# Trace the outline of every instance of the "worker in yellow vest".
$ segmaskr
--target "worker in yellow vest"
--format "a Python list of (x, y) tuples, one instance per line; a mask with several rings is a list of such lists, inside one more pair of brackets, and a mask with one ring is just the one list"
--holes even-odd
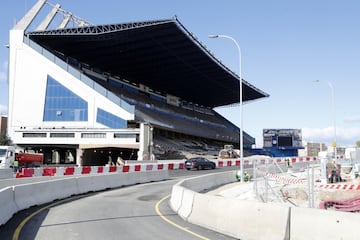
[(19, 166), (19, 162), (16, 160), (15, 159), (12, 166), (13, 166), (14, 173), (17, 173)]

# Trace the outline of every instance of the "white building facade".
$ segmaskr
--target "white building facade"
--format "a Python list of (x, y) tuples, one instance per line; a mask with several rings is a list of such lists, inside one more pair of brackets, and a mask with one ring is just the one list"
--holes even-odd
[[(105, 155), (114, 159), (119, 155), (122, 149), (133, 150), (137, 156), (139, 151), (141, 157), (149, 142), (145, 140), (142, 147), (139, 143), (139, 139), (149, 139), (149, 137), (143, 137), (141, 131), (151, 131), (144, 125), (128, 129), (127, 122), (134, 119), (134, 107), (130, 105), (83, 74), (56, 56), (32, 41), (26, 36), (25, 31), (45, 1), (39, 1), (17, 25), (10, 32), (9, 53), (9, 99), (8, 122), (8, 134), (14, 144), (27, 150), (31, 149), (45, 154), (45, 163), (55, 163), (60, 164), (72, 163), (82, 165), (93, 165), (103, 164)], [(93, 152), (106, 150), (100, 162), (93, 157), (88, 157), (85, 162), (83, 151), (90, 148)], [(115, 156), (111, 148), (118, 149)]]

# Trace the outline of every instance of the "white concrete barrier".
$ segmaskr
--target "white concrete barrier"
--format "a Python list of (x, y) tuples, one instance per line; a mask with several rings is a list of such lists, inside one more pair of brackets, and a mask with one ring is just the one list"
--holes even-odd
[(81, 175), (82, 171), (82, 167), (75, 167), (74, 171), (74, 175)]
[(105, 173), (101, 175), (95, 175), (79, 176), (76, 178), (77, 186), (78, 184), (78, 189), (80, 193), (85, 193), (93, 191), (99, 191), (128, 185), (128, 182), (126, 174), (113, 174)]
[(181, 217), (191, 223), (199, 225), (236, 238), (249, 240), (256, 239), (268, 239), (272, 240), (285, 239), (289, 239), (289, 224), (290, 208), (284, 205), (278, 204), (267, 204), (250, 201), (220, 197), (202, 194), (197, 192), (206, 191), (218, 186), (236, 181), (235, 171), (230, 171), (214, 174), (209, 174), (204, 176), (191, 178), (184, 180), (173, 186), (170, 202), (170, 206)]
[(55, 177), (59, 177), (64, 176), (65, 168), (63, 167), (57, 167), (56, 169), (56, 173), (54, 175)]
[(13, 187), (15, 202), (19, 210), (23, 210), (32, 206), (39, 205), (46, 203), (51, 202), (55, 200), (69, 197), (72, 195), (78, 194), (78, 190), (75, 178), (66, 178), (64, 179), (60, 179), (34, 183), (29, 184), (17, 185)]
[(190, 189), (196, 192), (200, 192), (205, 190), (209, 190), (215, 187), (217, 187), (228, 183), (237, 181), (236, 176), (236, 171), (226, 171), (228, 172), (223, 172), (219, 173), (209, 174), (197, 177), (190, 178), (185, 181), (183, 181), (180, 185), (186, 188)]
[(113, 173), (94, 175), (88, 175), (76, 176), (67, 178), (50, 180), (49, 181), (18, 185), (0, 190), (0, 225), (6, 223), (12, 216), (15, 212), (34, 206), (51, 202), (55, 200), (62, 199), (75, 195), (85, 193), (92, 191), (96, 191), (142, 183), (165, 180), (169, 178), (169, 174), (168, 171), (148, 171), (150, 172), (118, 173)]
[(236, 239), (257, 240), (271, 240), (288, 239), (289, 232), (288, 223), (290, 208), (280, 204), (268, 204), (257, 202), (235, 199), (221, 197), (196, 193), (194, 199), (192, 206), (192, 210), (188, 220), (190, 222), (236, 238)]
[(290, 240), (302, 240), (306, 239), (317, 240), (337, 240), (341, 239), (348, 240), (358, 240), (359, 238), (360, 215), (355, 213), (350, 213), (318, 209), (304, 208), (297, 208), (293, 207), (295, 208), (291, 208), (290, 229)]
[(195, 192), (191, 190), (184, 188), (180, 207), (178, 211), (178, 213), (183, 219), (187, 220), (191, 213), (193, 209), (193, 203), (195, 195)]
[(170, 202), (170, 206), (177, 214), (181, 206), (183, 197), (184, 187), (181, 186), (181, 184), (177, 184), (173, 186), (171, 194), (171, 198), (169, 202)]
[(14, 214), (19, 210), (16, 205), (14, 201), (14, 195), (12, 187), (8, 187), (0, 190), (0, 226), (4, 224), (10, 219), (11, 219)]
[(159, 181), (169, 179), (169, 172), (167, 171), (149, 171), (147, 172), (141, 172), (129, 173), (125, 174), (128, 178), (129, 185), (136, 184)]
[(34, 169), (34, 173), (33, 177), (38, 177), (42, 176), (43, 170), (42, 168), (36, 168)]

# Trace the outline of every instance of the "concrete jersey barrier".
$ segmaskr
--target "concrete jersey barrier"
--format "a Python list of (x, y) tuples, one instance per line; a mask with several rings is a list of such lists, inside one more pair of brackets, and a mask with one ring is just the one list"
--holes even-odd
[(262, 239), (306, 240), (310, 239), (315, 240), (336, 240), (340, 239), (349, 240), (355, 240), (359, 239), (359, 231), (357, 230), (360, 225), (360, 214), (310, 208), (290, 207), (284, 204), (276, 203), (265, 203), (228, 198), (203, 194), (199, 193), (218, 186), (224, 184), (232, 182), (233, 171), (223, 173), (213, 174), (193, 178), (185, 179), (173, 186), (170, 202), (171, 208), (181, 217), (185, 220), (191, 223), (196, 224), (239, 239), (249, 240)]
[(295, 208), (291, 208), (290, 230), (291, 236), (291, 240), (303, 240), (307, 239), (322, 240), (324, 239), (329, 240), (337, 240), (341, 239), (346, 240), (358, 240), (359, 238), (360, 215), (357, 213), (353, 213), (334, 211), (329, 211), (320, 209), (304, 208)]
[(204, 176), (187, 179), (180, 182), (173, 187), (170, 201), (170, 205), (173, 210), (186, 221), (237, 238), (247, 240), (269, 240), (288, 239), (289, 233), (289, 222), (290, 208), (279, 204), (269, 204), (254, 202), (248, 202), (244, 200), (226, 198), (198, 193), (207, 190), (229, 183), (236, 182), (235, 171), (222, 172), (224, 173), (210, 174)]
[(46, 181), (28, 184), (22, 184), (5, 188), (0, 190), (0, 226), (6, 223), (17, 212), (28, 208), (37, 205), (48, 203), (53, 201), (70, 197), (70, 196), (95, 191), (97, 191), (125, 186), (149, 182), (160, 181), (169, 179), (169, 171), (149, 171), (147, 172), (121, 173), (112, 173), (97, 175), (93, 175), (89, 174), (81, 176), (77, 176), (60, 179), (53, 179)]
[[(154, 171), (169, 170), (184, 169), (184, 160), (161, 160), (159, 161), (146, 161), (142, 162), (136, 161), (128, 161), (125, 165), (119, 166), (73, 166), (57, 167), (51, 166), (33, 169), (33, 168), (22, 169), (22, 171), (15, 176), (20, 177), (49, 176), (66, 176), (77, 175), (100, 174), (112, 172), (133, 172)], [(284, 166), (288, 164), (301, 163), (306, 164), (319, 161), (316, 157), (298, 157), (288, 158), (254, 158), (244, 159), (244, 166), (248, 166), (253, 165), (254, 161), (257, 161), (259, 167), (274, 163), (280, 164), (281, 169), (286, 167)], [(210, 159), (215, 162), (217, 167), (220, 168), (225, 167), (240, 166), (240, 159), (222, 159)], [(9, 174), (7, 178), (11, 177)], [(265, 170), (269, 172), (269, 169)]]
[(5, 223), (10, 219), (11, 219), (14, 214), (19, 211), (19, 210), (14, 200), (13, 188), (12, 187), (8, 187), (0, 190), (0, 225), (4, 224)]
[(273, 240), (286, 239), (289, 235), (288, 226), (289, 220), (290, 208), (281, 204), (267, 204), (263, 203), (222, 197), (195, 193), (193, 202), (191, 214), (188, 218), (189, 222), (214, 230), (233, 237), (237, 239), (252, 240)]

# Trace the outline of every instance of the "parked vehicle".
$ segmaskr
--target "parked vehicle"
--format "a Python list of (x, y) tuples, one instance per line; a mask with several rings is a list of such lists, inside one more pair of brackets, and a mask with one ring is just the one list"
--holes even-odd
[(0, 168), (10, 168), (13, 164), (13, 162), (15, 158), (15, 148), (12, 146), (0, 146)]
[(42, 165), (44, 160), (44, 155), (41, 153), (29, 153), (21, 152), (21, 151), (17, 153), (15, 151), (15, 147), (11, 146), (0, 146), (0, 168), (8, 168), (12, 167), (15, 160), (18, 161), (18, 166), (19, 168), (34, 167), (38, 167)]
[(195, 169), (199, 170), (206, 169), (215, 169), (216, 167), (216, 163), (205, 158), (201, 157), (194, 157), (196, 158), (191, 158), (185, 161), (185, 168), (188, 170)]
[(18, 152), (20, 153), (16, 153), (16, 159), (18, 162), (19, 163), (19, 167), (23, 168), (24, 167), (39, 167), (43, 164), (44, 160), (44, 155), (41, 153), (30, 153)]

